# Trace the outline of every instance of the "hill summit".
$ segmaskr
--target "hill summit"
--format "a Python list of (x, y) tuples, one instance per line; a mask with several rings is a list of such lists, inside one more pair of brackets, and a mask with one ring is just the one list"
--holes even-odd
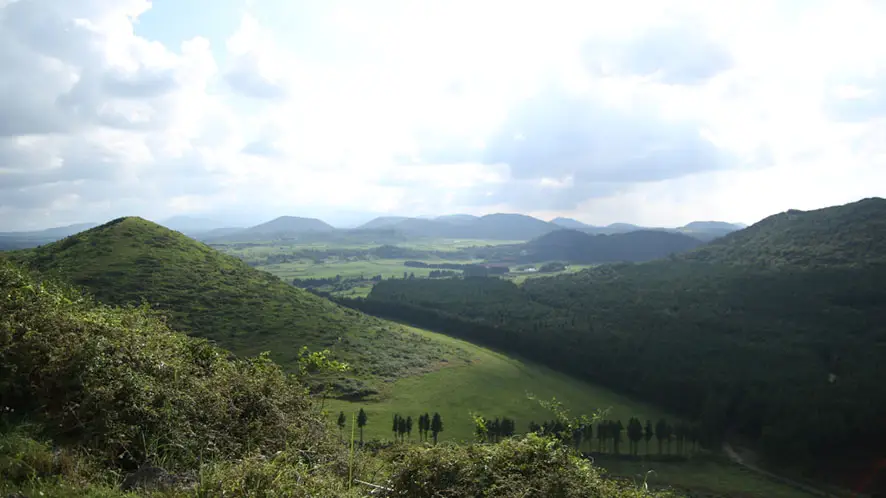
[(879, 198), (868, 198), (849, 204), (809, 211), (789, 210), (769, 217), (745, 229), (733, 232), (697, 250), (683, 255), (689, 260), (724, 263), (735, 265), (776, 266), (857, 266), (863, 264), (886, 263), (886, 200)]
[(183, 235), (141, 218), (131, 217), (119, 219), (40, 248), (12, 253), (10, 257), (42, 273), (56, 275), (88, 290), (102, 302), (119, 305), (147, 303), (167, 315), (170, 325), (179, 330), (214, 340), (239, 355), (251, 355), (270, 350), (274, 359), (289, 367), (297, 361), (302, 345), (314, 350), (328, 348), (341, 360), (358, 365), (350, 373), (352, 379), (338, 386), (345, 391), (364, 391), (366, 386), (356, 380), (392, 378), (424, 368), (454, 351), (430, 343), (401, 326), (343, 308), (315, 295), (288, 285), (269, 273), (254, 269), (235, 257), (226, 255)]

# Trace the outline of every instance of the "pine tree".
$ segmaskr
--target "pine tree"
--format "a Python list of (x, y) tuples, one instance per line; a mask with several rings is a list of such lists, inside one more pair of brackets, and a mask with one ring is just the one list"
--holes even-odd
[(363, 429), (366, 425), (368, 421), (368, 417), (362, 407), (359, 411), (357, 419), (357, 424), (360, 431), (360, 443), (362, 447), (364, 439), (363, 436)]
[(587, 442), (589, 451), (593, 451), (593, 423), (589, 423), (583, 427), (583, 439)]
[(604, 454), (607, 450), (603, 447), (606, 445), (606, 424), (602, 422), (597, 422), (597, 451)]
[(631, 442), (631, 451), (633, 455), (637, 455), (639, 451), (639, 442), (643, 439), (644, 435), (643, 426), (639, 420), (639, 419), (631, 417), (627, 428), (628, 432), (628, 437)]
[(343, 431), (346, 424), (346, 418), (343, 412), (344, 411), (341, 411), (337, 419), (336, 423), (339, 428), (340, 432), (340, 442), (343, 438)]
[(666, 425), (666, 440), (667, 450), (668, 454), (671, 454), (671, 441), (673, 433), (673, 426), (671, 425)]
[(438, 434), (443, 431), (443, 424), (441, 416), (435, 412), (431, 421), (430, 428), (435, 445), (437, 444), (438, 438)]
[(619, 446), (622, 440), (622, 431), (624, 427), (620, 420), (612, 423), (612, 432), (614, 448), (614, 452), (617, 456), (620, 453)]
[(667, 423), (664, 419), (660, 419), (657, 423), (655, 429), (655, 435), (658, 441), (658, 449), (659, 454), (662, 454), (662, 445), (663, 441), (667, 438)]
[(573, 429), (572, 438), (573, 443), (576, 449), (580, 452), (584, 433), (584, 426), (580, 426)]
[(413, 426), (413, 421), (411, 417), (412, 416), (407, 416), (406, 423), (406, 431), (407, 435), (411, 440), (411, 434)]
[(429, 440), (428, 439), (428, 433), (431, 432), (431, 415), (427, 412), (425, 412), (425, 441)]
[(401, 443), (404, 439), (404, 436), (407, 430), (406, 421), (407, 420), (399, 416), (398, 421), (398, 423), (397, 432), (399, 436)]
[(398, 413), (393, 415), (392, 427), (392, 431), (394, 435), (394, 438), (396, 441), (399, 428), (399, 421), (400, 417)]
[(650, 440), (654, 437), (654, 430), (650, 420), (647, 420), (646, 425), (644, 431), (644, 437), (646, 444), (646, 454), (649, 455), (649, 444)]

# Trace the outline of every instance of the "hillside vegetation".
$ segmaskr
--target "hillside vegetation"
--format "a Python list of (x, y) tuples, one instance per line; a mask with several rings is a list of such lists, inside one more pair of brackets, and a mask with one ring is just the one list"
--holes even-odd
[(43, 247), (10, 254), (11, 258), (47, 275), (57, 276), (88, 290), (101, 302), (120, 305), (146, 302), (164, 314), (175, 329), (213, 340), (238, 354), (251, 355), (270, 350), (273, 358), (289, 369), (297, 362), (303, 345), (315, 350), (330, 349), (338, 359), (354, 364), (346, 378), (333, 381), (340, 392), (354, 397), (374, 392), (378, 381), (427, 370), (443, 360), (456, 360), (464, 352), (437, 344), (400, 326), (344, 308), (287, 284), (270, 274), (252, 268), (237, 258), (225, 255), (185, 236), (139, 218), (122, 218)]
[(664, 257), (671, 254), (691, 250), (701, 245), (701, 241), (687, 235), (662, 231), (644, 230), (620, 234), (604, 235), (592, 235), (576, 230), (557, 230), (533, 240), (521, 246), (521, 256), (532, 261), (545, 261), (558, 260), (581, 264), (596, 263), (621, 262), (625, 261), (636, 262), (647, 261)]
[(758, 443), (767, 455), (782, 462), (826, 466), (833, 455), (867, 455), (880, 449), (886, 433), (881, 417), (886, 411), (886, 393), (880, 384), (886, 376), (886, 288), (882, 284), (886, 279), (886, 200), (874, 199), (807, 213), (792, 212), (779, 215), (676, 258), (637, 264), (604, 265), (574, 274), (528, 280), (520, 287), (498, 279), (471, 279), (443, 281), (401, 280), (380, 282), (366, 300), (352, 300), (351, 305), (516, 353), (567, 372), (658, 403), (702, 423), (710, 446), (726, 435), (739, 434)]
[(65, 285), (34, 279), (23, 269), (0, 259), (0, 494), (11, 496), (114, 498), (141, 496), (157, 498), (235, 496), (251, 497), (366, 496), (369, 491), (351, 478), (376, 480), (388, 487), (387, 496), (468, 496), (511, 497), (518, 489), (526, 497), (635, 497), (651, 495), (637, 487), (602, 478), (596, 469), (554, 439), (530, 435), (488, 445), (398, 447), (375, 454), (359, 449), (351, 456), (326, 428), (323, 417), (300, 380), (309, 368), (336, 368), (320, 354), (304, 358), (293, 377), (266, 357), (236, 359), (206, 341), (175, 332), (147, 308), (114, 308), (100, 305)]

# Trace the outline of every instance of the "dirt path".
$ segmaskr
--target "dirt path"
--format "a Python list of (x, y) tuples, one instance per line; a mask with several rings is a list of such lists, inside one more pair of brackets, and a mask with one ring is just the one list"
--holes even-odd
[(738, 454), (729, 443), (724, 442), (722, 446), (723, 451), (731, 461), (745, 469), (763, 476), (767, 478), (787, 485), (808, 493), (815, 496), (826, 497), (840, 497), (845, 495), (831, 493), (785, 477), (777, 475), (762, 469), (755, 465), (745, 462), (741, 455)]

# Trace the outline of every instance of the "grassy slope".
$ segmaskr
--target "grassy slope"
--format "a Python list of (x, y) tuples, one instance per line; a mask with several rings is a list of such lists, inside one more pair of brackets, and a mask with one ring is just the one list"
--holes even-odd
[(139, 218), (124, 218), (40, 248), (12, 254), (11, 258), (25, 262), (38, 271), (55, 274), (89, 290), (101, 301), (117, 304), (139, 302), (143, 299), (167, 314), (173, 327), (215, 340), (237, 354), (250, 355), (269, 350), (276, 361), (291, 366), (303, 344), (313, 349), (330, 348), (338, 357), (355, 365), (352, 374), (362, 379), (389, 379), (424, 369), (444, 358), (456, 359), (460, 352), (407, 331), (401, 326), (346, 309), (282, 282), (272, 275), (252, 268), (236, 258), (224, 255), (179, 233)]
[(473, 439), (473, 428), (470, 413), (475, 412), (488, 417), (507, 416), (516, 420), (518, 432), (525, 432), (531, 419), (539, 422), (553, 418), (553, 414), (526, 396), (528, 392), (545, 401), (555, 396), (575, 415), (590, 414), (597, 409), (612, 408), (608, 417), (626, 420), (632, 416), (655, 420), (666, 415), (658, 409), (585, 382), (580, 381), (537, 364), (520, 360), (449, 336), (419, 329), (411, 330), (437, 342), (470, 352), (469, 359), (451, 363), (444, 368), (419, 376), (401, 379), (388, 386), (374, 402), (329, 401), (328, 406), (331, 416), (336, 416), (341, 409), (347, 412), (364, 408), (370, 418), (364, 436), (368, 439), (376, 438), (385, 439), (390, 437), (390, 421), (396, 412), (416, 419), (420, 413), (438, 411), (443, 418), (445, 429), (439, 439), (460, 441)]
[[(444, 422), (444, 432), (440, 434), (440, 441), (472, 440), (473, 426), (469, 413), (473, 412), (489, 416), (507, 416), (516, 419), (518, 432), (525, 432), (528, 423), (552, 418), (551, 413), (525, 396), (528, 391), (543, 399), (558, 398), (574, 415), (589, 414), (599, 408), (610, 408), (609, 417), (625, 420), (632, 416), (638, 416), (643, 420), (669, 416), (656, 408), (586, 382), (580, 381), (537, 364), (519, 360), (467, 342), (432, 332), (415, 329), (417, 333), (443, 343), (468, 350), (471, 354), (470, 363), (460, 362), (428, 374), (398, 380), (390, 385), (376, 402), (327, 401), (325, 406), (332, 421), (341, 410), (349, 415), (363, 407), (370, 419), (364, 431), (364, 438), (390, 440), (392, 416), (396, 413), (416, 419), (420, 413), (439, 411)], [(747, 473), (732, 465), (708, 460), (683, 463), (645, 463), (604, 459), (598, 464), (616, 476), (633, 478), (649, 469), (657, 471), (648, 481), (653, 485), (673, 486), (707, 493), (711, 496), (764, 496), (774, 498), (801, 498), (809, 495), (788, 487)], [(645, 446), (641, 444), (640, 450), (643, 454)]]

